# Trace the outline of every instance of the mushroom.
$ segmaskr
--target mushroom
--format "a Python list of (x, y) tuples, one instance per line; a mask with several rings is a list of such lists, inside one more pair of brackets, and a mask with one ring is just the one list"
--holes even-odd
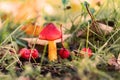
[[(37, 38), (20, 38), (20, 39), (25, 41), (29, 44), (33, 44), (42, 45), (43, 46), (48, 44), (48, 41), (44, 40), (41, 40)], [(72, 34), (64, 34), (63, 37), (63, 41), (72, 36), (70, 35)], [(61, 43), (61, 39), (57, 39), (56, 41), (55, 39), (55, 43)]]
[(61, 38), (62, 34), (61, 33), (56, 27), (53, 23), (49, 23), (45, 26), (47, 27), (44, 27), (42, 31), (40, 32), (39, 39), (46, 40), (48, 41), (48, 58), (50, 61), (54, 61), (57, 60), (57, 53), (56, 44), (54, 40)]

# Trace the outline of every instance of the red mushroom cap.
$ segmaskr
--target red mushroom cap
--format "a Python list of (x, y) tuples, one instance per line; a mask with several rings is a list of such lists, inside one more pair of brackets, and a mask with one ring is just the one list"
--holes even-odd
[(53, 23), (48, 23), (50, 24), (47, 24), (45, 28), (40, 32), (39, 39), (47, 40), (51, 41), (61, 38), (62, 34), (61, 33)]

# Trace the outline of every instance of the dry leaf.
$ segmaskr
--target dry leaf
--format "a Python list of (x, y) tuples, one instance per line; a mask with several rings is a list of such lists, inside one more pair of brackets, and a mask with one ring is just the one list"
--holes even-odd
[[(87, 29), (83, 30), (78, 31), (77, 35), (75, 36), (80, 37), (85, 37), (87, 34)], [(89, 33), (89, 36), (91, 36), (91, 33)]]
[(35, 36), (39, 36), (40, 30), (41, 32), (42, 27), (38, 26), (39, 25), (35, 25), (31, 23), (29, 24), (28, 24), (22, 27), (21, 30), (25, 31), (26, 34)]
[(39, 20), (36, 21), (39, 22), (40, 26), (41, 25), (45, 22), (44, 19), (41, 19), (40, 15), (42, 15), (41, 11), (43, 10), (44, 6), (46, 6), (46, 0), (26, 0), (23, 2), (19, 0), (15, 0), (13, 1), (0, 1), (0, 10), (6, 12), (7, 13), (11, 13), (11, 16), (14, 17), (14, 21), (17, 22), (22, 22), (29, 19), (36, 18), (37, 16), (37, 20), (39, 17)]
[(98, 23), (98, 27), (105, 33), (103, 34), (107, 34), (106, 35), (112, 32), (113, 31), (113, 27), (100, 23)]
[[(28, 43), (35, 44), (44, 45), (48, 44), (48, 41), (46, 40), (41, 40), (37, 38), (19, 38), (21, 39), (28, 42)], [(63, 40), (65, 40), (71, 36), (70, 34), (66, 35), (63, 35)], [(60, 43), (61, 41), (61, 39), (59, 39), (55, 40), (56, 43)]]
[(17, 13), (15, 17), (15, 20), (16, 22), (20, 21), (21, 22), (29, 19), (36, 18), (38, 15), (35, 2), (36, 2), (36, 0), (32, 0), (30, 1), (28, 0), (18, 8)]
[[(112, 32), (113, 32), (113, 27), (106, 25), (102, 23), (96, 22), (96, 26), (97, 24), (96, 28), (93, 26), (90, 27), (91, 30), (100, 35), (104, 35), (102, 34), (107, 35)], [(77, 35), (75, 36), (79, 37), (80, 36), (85, 37), (87, 33), (87, 27), (86, 29), (78, 31)], [(90, 32), (89, 35), (90, 36), (93, 34)]]

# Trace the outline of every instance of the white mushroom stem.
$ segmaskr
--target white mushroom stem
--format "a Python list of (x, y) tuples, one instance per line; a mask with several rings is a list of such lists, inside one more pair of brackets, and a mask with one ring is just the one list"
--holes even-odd
[(54, 61), (57, 60), (57, 54), (56, 43), (53, 41), (49, 41), (48, 44), (48, 58), (50, 61)]

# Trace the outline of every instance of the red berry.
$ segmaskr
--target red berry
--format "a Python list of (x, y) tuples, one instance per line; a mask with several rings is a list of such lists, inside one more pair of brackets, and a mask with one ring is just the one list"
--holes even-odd
[(21, 49), (19, 53), (20, 53), (21, 57), (25, 59), (29, 59), (30, 57), (30, 50), (26, 48), (22, 48), (24, 49)]
[(30, 57), (30, 53), (31, 55), (34, 59), (35, 59), (39, 57), (39, 53), (38, 53), (37, 49), (30, 49), (24, 48), (22, 49), (21, 49), (19, 53), (20, 53), (21, 57), (25, 59), (29, 59)]
[(90, 58), (93, 54), (91, 49), (89, 48), (82, 48), (81, 52), (87, 53)]
[(59, 54), (62, 59), (68, 58), (70, 55), (70, 54), (69, 50), (65, 49), (66, 48), (62, 48), (59, 50)]
[(30, 51), (32, 55), (32, 57), (36, 59), (37, 58), (39, 57), (39, 53), (38, 53), (37, 49), (31, 49)]

